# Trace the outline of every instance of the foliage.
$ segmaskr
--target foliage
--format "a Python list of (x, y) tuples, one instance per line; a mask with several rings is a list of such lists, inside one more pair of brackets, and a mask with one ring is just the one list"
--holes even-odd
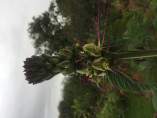
[[(97, 2), (95, 0), (83, 1), (79, 0), (71, 1), (61, 1), (57, 0), (57, 5), (56, 7), (56, 3), (52, 2), (51, 3), (48, 10), (43, 13), (39, 16), (33, 17), (33, 22), (29, 23), (29, 27), (28, 31), (30, 35), (30, 36), (34, 41), (34, 46), (36, 49), (36, 54), (46, 53), (51, 54), (58, 52), (58, 51), (66, 46), (72, 45), (74, 37), (81, 40), (84, 39), (88, 37), (87, 32), (89, 31), (89, 27), (87, 27), (91, 21), (91, 18), (97, 14), (98, 13), (94, 10), (97, 6)], [(68, 16), (66, 15), (64, 14), (68, 14)], [(59, 19), (64, 19), (62, 20)]]
[[(121, 76), (118, 76), (118, 75), (111, 73), (110, 71), (108, 72), (109, 76), (109, 80), (120, 89), (127, 91), (134, 91), (139, 89), (140, 90), (156, 90), (157, 85), (152, 83), (137, 82), (132, 80), (132, 79), (123, 73), (119, 72), (116, 70), (116, 72), (118, 72)], [(123, 76), (128, 80), (123, 79), (124, 78), (120, 77)]]
[(155, 109), (157, 112), (157, 101), (156, 103), (157, 96), (157, 92), (156, 91), (152, 91), (153, 95), (152, 101)]
[(97, 16), (97, 10), (94, 9), (97, 9), (97, 1), (95, 0), (56, 0), (58, 7), (59, 12), (69, 21), (68, 24), (68, 30), (69, 34), (67, 34), (68, 39), (72, 40), (75, 37), (80, 40), (83, 40), (87, 38), (88, 37), (87, 32), (89, 32), (89, 25), (92, 23), (91, 18)]
[(73, 109), (74, 109), (73, 115), (74, 113), (73, 117), (76, 118), (80, 118), (81, 117), (86, 118), (90, 117), (90, 113), (85, 110), (84, 109), (84, 105), (83, 107), (81, 103), (80, 105), (80, 101), (79, 103), (77, 99), (74, 99), (74, 104), (70, 107)]
[(46, 53), (51, 54), (57, 52), (61, 49), (68, 45), (72, 44), (72, 40), (68, 40), (68, 38), (66, 38), (66, 26), (62, 27), (62, 22), (61, 22), (58, 20), (59, 14), (56, 9), (56, 7), (54, 3), (52, 1), (51, 3), (48, 11), (46, 11), (40, 15), (36, 17), (33, 17), (33, 22), (29, 23), (29, 27), (28, 31), (30, 35), (30, 36), (34, 41), (34, 45), (36, 49), (36, 52), (37, 54), (42, 53)]
[(133, 118), (131, 117), (138, 118), (153, 118), (153, 114), (155, 111), (151, 102), (150, 101), (146, 101), (143, 97), (132, 96), (129, 98), (125, 98), (125, 103), (124, 101), (125, 106), (127, 106), (125, 113), (125, 118)]
[[(88, 118), (92, 117), (97, 113), (97, 117), (100, 118), (104, 115), (107, 117), (105, 118), (112, 118), (112, 116), (115, 116), (115, 118), (119, 118), (124, 115), (124, 112), (125, 110), (122, 104), (120, 103), (121, 101), (120, 95), (116, 92), (109, 90), (106, 91), (104, 96), (104, 91), (100, 92), (97, 88), (97, 87), (91, 84), (85, 85), (84, 85), (79, 81), (79, 77), (75, 75), (73, 75), (68, 78), (65, 78), (63, 93), (63, 100), (60, 102), (59, 107), (60, 114), (59, 118), (74, 118), (74, 117), (78, 118), (82, 117), (83, 118)], [(99, 108), (100, 110), (101, 111), (96, 112)], [(105, 97), (103, 101), (102, 100), (103, 96), (104, 98)]]
[(91, 117), (95, 112), (96, 102), (99, 97), (98, 92), (100, 91), (93, 85), (86, 85), (86, 86), (81, 83), (80, 84), (79, 77), (80, 76), (74, 75), (69, 76), (71, 77), (65, 78), (63, 93), (63, 99), (60, 103), (59, 106), (60, 116), (58, 117), (63, 118), (74, 118), (74, 116), (84, 115), (88, 116), (90, 114)]
[[(92, 38), (97, 38), (97, 34), (103, 34), (105, 29), (103, 29), (105, 22), (106, 16), (101, 14), (100, 33), (97, 21), (97, 17), (93, 18), (96, 14), (96, 0), (87, 1), (77, 0), (73, 0), (65, 1), (57, 0), (59, 12), (66, 18), (64, 25), (62, 25), (54, 18), (49, 18), (50, 13), (55, 16), (57, 13), (50, 12), (46, 12), (38, 19), (37, 17), (34, 21), (31, 27), (33, 27), (33, 24), (37, 23), (36, 27), (41, 30), (37, 30), (38, 35), (33, 35), (37, 33), (32, 31), (32, 38), (34, 38), (36, 42), (36, 47), (40, 49), (45, 45), (45, 53), (49, 52), (51, 54), (55, 52), (57, 56), (60, 56), (64, 59), (59, 61), (61, 64), (59, 68), (69, 69), (70, 68), (62, 67), (67, 65), (61, 62), (65, 60), (70, 60), (76, 73), (82, 74), (81, 78), (85, 83), (89, 83), (93, 82), (97, 84), (104, 84), (104, 80), (99, 78), (107, 77), (107, 82), (111, 82), (118, 88), (127, 91), (134, 91), (153, 90), (153, 104), (156, 109), (156, 104), (155, 100), (156, 96), (156, 80), (153, 78), (157, 77), (156, 72), (153, 70), (157, 68), (152, 64), (156, 64), (156, 58), (153, 56), (156, 56), (157, 40), (157, 19), (156, 10), (157, 8), (155, 0), (145, 0), (145, 2), (140, 0), (136, 1), (125, 1), (113, 0), (111, 4), (108, 22), (106, 32), (104, 46), (103, 44), (99, 45), (99, 43), (104, 39), (100, 39), (100, 42)], [(76, 95), (73, 93), (75, 97), (73, 97), (66, 93), (67, 98), (62, 101), (59, 108), (61, 113), (60, 117), (74, 117), (72, 116), (81, 117), (90, 117), (88, 116), (94, 113), (87, 110), (91, 106), (87, 103), (81, 102), (81, 92), (83, 93), (83, 89), (78, 95)], [(62, 42), (69, 42), (66, 45), (72, 44), (72, 39), (76, 37), (78, 39), (84, 40), (88, 41), (82, 45), (81, 41), (77, 41), (72, 50), (73, 54), (72, 58), (68, 58), (64, 50), (59, 50), (65, 46)], [(139, 73), (148, 73), (148, 70), (150, 70), (149, 74), (147, 75), (147, 79), (143, 78), (142, 82), (140, 82), (138, 76), (135, 81), (131, 76), (137, 76), (131, 72), (135, 69)], [(113, 101), (103, 105), (102, 110), (106, 115), (110, 108), (114, 111), (116, 107), (111, 108)], [(38, 28), (39, 24), (43, 24), (45, 28)], [(127, 75), (120, 71), (122, 70), (126, 70)], [(107, 5), (105, 1), (101, 1), (103, 5)], [(68, 88), (76, 88), (71, 84)], [(53, 19), (56, 23), (54, 24), (50, 24)], [(53, 34), (53, 38), (52, 37), (48, 38), (49, 34)], [(48, 27), (51, 26), (54, 25), (52, 30)], [(60, 40), (54, 41), (49, 39), (58, 39)], [(90, 23), (90, 32), (88, 31), (89, 27), (88, 27)], [(61, 69), (59, 72), (65, 73)], [(62, 111), (67, 108), (67, 112)], [(149, 58), (142, 59), (145, 57), (153, 57)], [(62, 34), (62, 38), (58, 37)], [(47, 24), (42, 22), (47, 21)], [(47, 25), (48, 21), (50, 25)], [(53, 66), (59, 66), (58, 64)], [(108, 114), (109, 117), (112, 114)], [(44, 32), (49, 32), (48, 34)], [(111, 99), (114, 97), (112, 95)], [(72, 98), (69, 100), (70, 96)], [(36, 21), (40, 21), (39, 23)], [(119, 68), (117, 71), (117, 67)], [(136, 99), (134, 102), (136, 103)], [(115, 117), (119, 117), (118, 115)], [(145, 51), (150, 50), (152, 51)]]
[[(124, 118), (125, 109), (123, 105), (121, 104), (122, 100), (121, 96), (116, 92), (109, 90), (108, 89), (105, 93), (105, 96), (102, 94), (99, 101), (97, 101), (99, 105), (102, 100), (103, 99), (103, 103), (101, 105), (102, 108), (100, 110), (97, 114), (96, 118)], [(103, 98), (104, 97), (104, 100)]]

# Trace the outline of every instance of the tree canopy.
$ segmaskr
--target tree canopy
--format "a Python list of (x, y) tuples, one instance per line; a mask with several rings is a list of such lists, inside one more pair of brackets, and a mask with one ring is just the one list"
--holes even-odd
[(59, 13), (57, 12), (56, 7), (52, 1), (51, 3), (48, 11), (46, 11), (40, 15), (36, 17), (34, 15), (33, 20), (33, 22), (29, 23), (29, 27), (28, 31), (30, 35), (30, 36), (34, 41), (34, 47), (36, 48), (37, 54), (40, 53), (47, 53), (51, 54), (56, 52), (60, 50), (62, 48), (66, 46), (71, 44), (72, 41), (68, 40), (64, 34), (66, 33), (66, 26), (62, 27), (61, 25), (63, 24), (60, 22), (59, 23), (58, 17)]
[(89, 25), (92, 23), (91, 18), (98, 14), (96, 10), (93, 10), (97, 8), (97, 2), (94, 0), (89, 0), (85, 1), (79, 0), (75, 0), (63, 1), (57, 0), (56, 3), (52, 2), (51, 3), (48, 10), (38, 16), (34, 16), (33, 18), (33, 22), (29, 23), (29, 27), (28, 31), (30, 35), (30, 36), (34, 41), (34, 47), (36, 48), (36, 52), (37, 54), (44, 53), (52, 54), (59, 51), (62, 48), (69, 45), (72, 45), (74, 37), (75, 38), (81, 40), (82, 40), (88, 37)]

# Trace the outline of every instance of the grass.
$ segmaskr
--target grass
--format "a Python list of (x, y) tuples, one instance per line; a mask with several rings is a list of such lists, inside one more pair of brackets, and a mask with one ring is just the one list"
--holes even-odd
[(125, 118), (153, 118), (153, 116), (155, 111), (153, 107), (152, 102), (149, 102), (144, 99), (145, 98), (139, 97), (131, 97), (129, 98), (125, 98), (126, 104), (127, 108), (126, 106)]

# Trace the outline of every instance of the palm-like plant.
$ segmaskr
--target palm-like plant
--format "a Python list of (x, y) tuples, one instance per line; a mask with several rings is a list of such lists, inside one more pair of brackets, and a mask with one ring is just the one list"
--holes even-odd
[[(132, 79), (128, 76), (121, 72), (113, 68), (114, 64), (114, 61), (119, 60), (144, 58), (157, 56), (157, 50), (139, 51), (119, 52), (119, 48), (116, 49), (116, 47), (123, 47), (123, 45), (128, 43), (129, 42), (124, 42), (120, 44), (117, 42), (118, 43), (113, 45), (107, 46), (102, 46), (104, 45), (108, 15), (109, 12), (110, 0), (109, 1), (107, 14), (104, 31), (103, 39), (101, 41), (100, 38), (100, 5), (99, 0), (97, 0), (98, 4), (98, 43), (93, 43), (81, 42), (77, 43), (70, 47), (64, 47), (66, 48), (60, 50), (55, 56), (49, 56), (45, 54), (44, 54), (40, 56), (32, 56), (31, 58), (27, 58), (24, 64), (26, 78), (29, 82), (34, 84), (42, 82), (46, 80), (50, 79), (57, 74), (61, 73), (65, 75), (73, 73), (77, 73), (81, 75), (81, 79), (85, 84), (90, 82), (97, 83), (101, 83), (106, 85), (106, 82), (109, 81), (111, 82), (120, 89), (131, 91), (151, 90), (155, 90), (157, 89), (157, 85), (152, 83), (149, 83), (139, 82)], [(112, 48), (114, 47), (115, 49)]]

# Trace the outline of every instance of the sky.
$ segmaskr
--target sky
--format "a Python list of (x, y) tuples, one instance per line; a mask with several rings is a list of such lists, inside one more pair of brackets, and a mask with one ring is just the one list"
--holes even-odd
[(29, 37), (29, 35), (27, 31), (28, 27), (28, 23), (32, 21), (32, 17), (40, 15), (43, 12), (48, 9), (49, 3), (50, 5), (50, 0), (0, 0), (0, 118), (58, 118), (59, 113), (57, 108), (62, 96), (61, 89), (62, 91), (62, 87), (63, 75), (57, 75), (52, 79), (43, 83), (35, 85), (28, 84), (24, 76), (23, 67), (23, 62), (27, 57), (31, 57), (35, 52), (32, 41)]

